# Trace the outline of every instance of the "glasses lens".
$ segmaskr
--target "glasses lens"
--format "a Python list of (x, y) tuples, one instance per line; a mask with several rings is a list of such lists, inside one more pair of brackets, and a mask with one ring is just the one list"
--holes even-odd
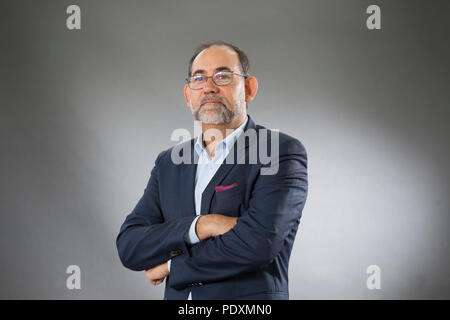
[(214, 82), (218, 85), (226, 85), (232, 82), (233, 73), (229, 72), (219, 72), (215, 74), (214, 73), (213, 79), (214, 77)]
[(189, 79), (189, 85), (191, 89), (199, 89), (203, 87), (205, 82), (206, 77), (202, 76), (194, 76)]

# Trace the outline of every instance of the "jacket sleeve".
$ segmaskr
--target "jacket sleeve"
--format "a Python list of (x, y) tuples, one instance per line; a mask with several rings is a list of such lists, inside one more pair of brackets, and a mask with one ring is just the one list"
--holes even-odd
[(169, 280), (169, 286), (179, 290), (194, 283), (204, 283), (220, 281), (268, 264), (279, 254), (285, 240), (291, 232), (296, 232), (307, 196), (307, 156), (303, 145), (297, 140), (291, 140), (283, 153), (280, 151), (278, 172), (273, 175), (259, 175), (256, 180), (248, 207), (238, 219), (235, 227), (223, 235), (202, 241), (191, 248), (189, 253), (172, 259)]
[(164, 262), (176, 256), (184, 254), (188, 251), (186, 243), (184, 241), (184, 234), (186, 233), (195, 217), (187, 217), (176, 220), (164, 221), (160, 203), (159, 191), (160, 171), (162, 152), (158, 155), (148, 183), (143, 195), (132, 212), (126, 218), (120, 229), (119, 233), (116, 239), (116, 244), (119, 256), (123, 265), (131, 270), (138, 271), (146, 270)]

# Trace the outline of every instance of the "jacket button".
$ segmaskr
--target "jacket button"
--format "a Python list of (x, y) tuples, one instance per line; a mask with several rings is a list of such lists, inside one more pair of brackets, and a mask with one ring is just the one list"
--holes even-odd
[(191, 287), (194, 286), (201, 286), (204, 284), (201, 282), (197, 282), (199, 283), (192, 283), (187, 285)]
[(171, 251), (170, 251), (169, 255), (172, 259), (173, 258), (181, 254), (182, 253), (181, 250), (173, 250)]

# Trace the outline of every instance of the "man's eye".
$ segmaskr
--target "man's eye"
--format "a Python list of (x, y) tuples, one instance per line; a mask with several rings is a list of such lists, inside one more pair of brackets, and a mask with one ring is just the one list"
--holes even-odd
[(215, 78), (218, 79), (222, 80), (224, 79), (228, 79), (230, 76), (228, 74), (222, 73), (218, 73)]
[(196, 76), (198, 77), (193, 77), (192, 81), (195, 82), (201, 82), (205, 79), (204, 78), (203, 76)]

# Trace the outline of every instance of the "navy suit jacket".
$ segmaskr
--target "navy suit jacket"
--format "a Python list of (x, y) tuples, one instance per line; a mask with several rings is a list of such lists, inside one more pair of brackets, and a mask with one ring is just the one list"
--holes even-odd
[[(289, 299), (288, 276), (289, 259), (307, 195), (307, 156), (304, 146), (295, 138), (279, 132), (279, 157), (268, 164), (258, 156), (256, 161), (238, 162), (238, 156), (244, 154), (247, 158), (252, 146), (260, 148), (261, 129), (267, 129), (254, 123), (250, 116), (248, 122), (225, 162), (221, 165), (202, 194), (201, 215), (215, 213), (238, 218), (235, 227), (223, 235), (203, 240), (194, 245), (188, 245), (183, 238), (195, 217), (194, 183), (198, 156), (194, 149), (195, 138), (164, 151), (158, 155), (147, 186), (142, 197), (132, 212), (125, 219), (116, 240), (119, 256), (124, 266), (135, 271), (146, 270), (171, 259), (170, 273), (166, 280), (164, 299), (186, 299), (191, 291), (193, 299)], [(184, 157), (189, 152), (190, 160), (177, 165), (170, 159), (173, 151)], [(279, 165), (276, 174), (262, 176), (260, 168)], [(216, 192), (216, 185), (228, 186), (236, 183), (237, 187)], [(250, 129), (256, 130), (256, 135), (248, 137)], [(271, 147), (269, 137), (267, 147), (270, 155)], [(274, 133), (268, 130), (269, 135)]]

